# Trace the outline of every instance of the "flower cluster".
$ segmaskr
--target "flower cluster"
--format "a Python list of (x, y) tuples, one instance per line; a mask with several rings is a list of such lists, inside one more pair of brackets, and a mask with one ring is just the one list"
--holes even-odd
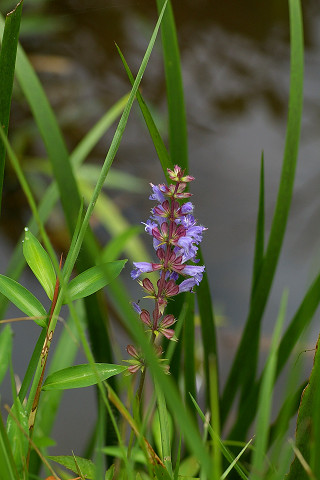
[[(176, 320), (172, 314), (164, 315), (164, 311), (170, 298), (182, 292), (193, 292), (193, 288), (201, 282), (205, 266), (194, 265), (200, 260), (196, 259), (198, 248), (205, 227), (197, 225), (193, 213), (194, 206), (190, 201), (186, 201), (191, 195), (186, 189), (188, 183), (195, 178), (185, 174), (181, 167), (176, 165), (173, 170), (168, 169), (168, 175), (173, 183), (167, 185), (163, 184), (155, 185), (151, 184), (153, 194), (148, 198), (157, 202), (156, 206), (151, 209), (151, 216), (144, 225), (147, 233), (153, 237), (153, 245), (158, 259), (157, 263), (145, 262), (134, 262), (134, 268), (131, 273), (132, 279), (137, 279), (143, 274), (154, 272), (159, 272), (159, 278), (155, 286), (148, 277), (138, 281), (147, 294), (147, 298), (154, 299), (155, 305), (152, 315), (146, 310), (134, 303), (133, 307), (139, 315), (141, 320), (149, 329), (154, 337), (160, 334), (171, 340), (175, 339), (172, 327)], [(143, 362), (134, 347), (130, 346), (126, 349), (135, 360), (135, 367), (131, 369), (137, 372), (139, 363), (143, 369)]]

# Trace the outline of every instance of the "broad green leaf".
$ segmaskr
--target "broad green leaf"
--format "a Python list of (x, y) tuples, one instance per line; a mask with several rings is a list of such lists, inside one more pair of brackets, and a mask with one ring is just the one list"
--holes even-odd
[(73, 457), (74, 456), (48, 456), (47, 458), (56, 462), (70, 470), (78, 475), (77, 465), (78, 465), (84, 477), (89, 480), (95, 480), (95, 467), (94, 463), (90, 460), (85, 459), (77, 456)]
[(93, 267), (83, 272), (70, 281), (68, 288), (69, 295), (66, 301), (70, 298), (71, 301), (91, 295), (107, 285), (119, 275), (127, 260), (116, 261), (107, 263)]
[[(13, 85), (15, 65), (19, 33), (21, 16), (23, 1), (20, 1), (12, 12), (9, 13), (6, 18), (0, 54), (0, 124), (7, 136), (9, 122), (11, 101)], [(2, 191), (5, 161), (5, 156), (6, 150), (4, 144), (0, 140), (0, 206), (1, 208)]]
[(0, 274), (0, 292), (5, 296), (22, 311), (27, 315), (31, 317), (39, 326), (44, 327), (46, 326), (46, 319), (47, 315), (46, 311), (43, 306), (37, 298), (23, 286), (17, 282), (5, 276)]
[(12, 348), (12, 341), (13, 333), (10, 325), (6, 325), (1, 331), (0, 336), (0, 386), (2, 382), (7, 370), (11, 358)]
[(52, 301), (56, 282), (56, 275), (50, 257), (38, 240), (30, 231), (26, 226), (25, 231), (25, 236), (23, 242), (23, 254), (29, 266), (41, 284), (48, 296)]
[(16, 398), (12, 410), (11, 409), (14, 418), (10, 415), (8, 416), (7, 425), (7, 433), (10, 444), (12, 448), (12, 452), (16, 467), (19, 472), (22, 473), (24, 468), (27, 454), (28, 446), (28, 437), (29, 433), (28, 422), (28, 417), (25, 410), (22, 406), (18, 396)]
[(48, 376), (42, 387), (43, 390), (61, 390), (76, 388), (80, 388), (94, 385), (126, 370), (128, 368), (121, 365), (117, 365), (102, 363), (95, 363), (94, 368), (89, 364), (77, 365), (60, 370)]

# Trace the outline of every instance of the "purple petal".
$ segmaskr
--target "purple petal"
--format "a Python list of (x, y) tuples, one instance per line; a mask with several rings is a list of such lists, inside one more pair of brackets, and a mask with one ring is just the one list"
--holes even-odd
[(165, 198), (159, 187), (161, 186), (157, 185), (153, 185), (152, 183), (149, 184), (151, 185), (153, 192), (153, 194), (149, 196), (150, 201), (151, 200), (155, 200), (161, 203), (165, 201)]
[(199, 274), (201, 274), (204, 272), (205, 268), (205, 266), (187, 265), (185, 265), (183, 272), (184, 275), (189, 275), (193, 277), (194, 277)]

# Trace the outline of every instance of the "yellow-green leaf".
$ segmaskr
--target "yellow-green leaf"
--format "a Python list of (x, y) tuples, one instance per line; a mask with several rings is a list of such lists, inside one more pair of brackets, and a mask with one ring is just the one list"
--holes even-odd
[(48, 296), (50, 300), (52, 300), (56, 281), (56, 275), (50, 258), (48, 254), (34, 235), (30, 231), (26, 226), (25, 231), (25, 237), (23, 243), (23, 254), (29, 266), (41, 284)]
[(94, 463), (90, 460), (85, 459), (78, 456), (48, 456), (49, 459), (54, 461), (65, 467), (78, 475), (77, 464), (80, 469), (84, 477), (89, 480), (95, 480), (95, 467)]
[(68, 287), (68, 291), (70, 300), (75, 300), (81, 298), (83, 298), (96, 292), (111, 282), (119, 275), (127, 260), (119, 260), (92, 267), (83, 272), (70, 281)]
[(48, 376), (42, 387), (43, 390), (61, 390), (86, 387), (97, 384), (99, 381), (103, 381), (122, 372), (128, 368), (122, 365), (118, 365), (103, 363), (96, 363), (94, 364), (85, 364), (69, 367), (55, 372)]
[(28, 316), (32, 317), (35, 322), (42, 327), (46, 327), (46, 320), (47, 314), (45, 309), (38, 299), (35, 296), (19, 283), (12, 279), (3, 275), (0, 275), (0, 292), (6, 297), (15, 305)]

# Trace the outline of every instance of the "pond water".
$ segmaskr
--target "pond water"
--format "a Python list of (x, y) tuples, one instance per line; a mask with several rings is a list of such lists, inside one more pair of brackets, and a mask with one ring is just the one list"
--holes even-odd
[[(289, 38), (287, 2), (269, 1), (256, 2), (252, 0), (215, 2), (209, 0), (187, 1), (178, 0), (173, 2), (181, 54), (188, 127), (190, 172), (196, 177), (193, 188), (196, 217), (208, 228), (202, 245), (216, 310), (224, 321), (219, 338), (219, 347), (224, 368), (228, 368), (247, 314), (253, 254), (261, 151), (264, 151), (265, 164), (267, 233), (271, 222), (277, 191), (285, 140), (289, 78)], [(73, 147), (106, 110), (130, 88), (114, 43), (119, 45), (133, 71), (137, 71), (156, 19), (154, 1), (57, 0), (46, 4), (45, 10), (58, 25), (60, 32), (49, 35), (25, 34), (21, 39), (40, 75), (55, 111), (59, 116), (69, 148)], [(319, 269), (320, 200), (319, 135), (320, 101), (320, 18), (316, 0), (303, 2), (305, 37), (305, 71), (304, 108), (300, 149), (291, 215), (275, 283), (264, 319), (264, 331), (267, 339), (272, 330), (284, 287), (289, 289), (288, 318), (294, 313), (303, 297), (306, 287)], [(136, 105), (133, 110), (114, 166), (137, 175), (149, 182), (158, 183), (163, 179), (153, 146)], [(163, 66), (159, 42), (153, 52), (142, 83), (143, 95), (152, 107), (161, 131), (166, 130), (166, 104)], [(150, 206), (145, 196), (137, 194), (129, 199), (119, 191), (114, 198), (136, 224), (147, 218)], [(64, 448), (80, 448), (79, 422), (76, 418), (56, 434), (59, 444), (59, 453), (66, 453)], [(109, 132), (90, 156), (93, 161), (103, 161), (111, 138)], [(319, 331), (316, 324), (309, 340), (313, 346)], [(41, 146), (34, 142), (30, 150), (41, 152)], [(81, 405), (81, 401), (73, 396), (69, 403)], [(87, 395), (92, 402), (93, 392), (79, 395)], [(13, 118), (19, 119), (19, 113), (13, 111)], [(92, 418), (90, 411), (85, 420)]]

